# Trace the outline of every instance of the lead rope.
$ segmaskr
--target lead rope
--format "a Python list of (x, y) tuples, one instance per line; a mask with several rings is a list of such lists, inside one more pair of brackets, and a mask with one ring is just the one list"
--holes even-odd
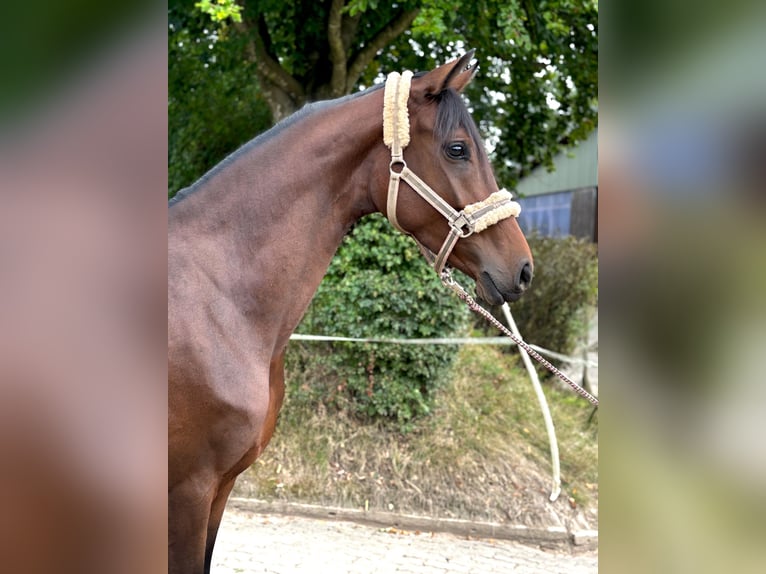
[(446, 202), (408, 168), (402, 154), (410, 140), (410, 128), (407, 104), (413, 72), (406, 71), (401, 74), (393, 72), (388, 75), (385, 85), (383, 113), (383, 141), (391, 150), (390, 176), (387, 201), (387, 216), (393, 225), (403, 233), (408, 234), (399, 224), (396, 214), (400, 180), (404, 179), (412, 189), (445, 217), (450, 225), (450, 233), (436, 256), (418, 242), (423, 254), (439, 275), (444, 285), (450, 288), (475, 312), (482, 316), (521, 347), (531, 356), (594, 405), (598, 406), (598, 399), (576, 384), (509, 330), (482, 307), (455, 281), (446, 265), (448, 257), (459, 239), (478, 232), (508, 217), (518, 217), (521, 208), (517, 202), (512, 201), (511, 194), (505, 190), (494, 192), (485, 200), (467, 206), (458, 212)]
[(440, 277), (443, 284), (454, 292), (460, 299), (466, 303), (469, 309), (482, 316), (499, 330), (510, 338), (536, 360), (546, 368), (569, 386), (578, 394), (595, 406), (599, 404), (598, 399), (570, 379), (522, 340), (516, 336), (488, 311), (476, 302), (452, 276), (450, 270), (446, 268), (441, 271)]

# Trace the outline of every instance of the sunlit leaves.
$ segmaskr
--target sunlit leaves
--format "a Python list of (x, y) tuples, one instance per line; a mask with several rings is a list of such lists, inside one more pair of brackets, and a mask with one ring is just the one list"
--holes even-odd
[(347, 5), (345, 9), (352, 16), (356, 16), (360, 14), (369, 10), (375, 10), (378, 6), (378, 0), (351, 0)]
[(216, 22), (222, 22), (229, 18), (234, 22), (241, 22), (241, 12), (242, 8), (233, 0), (200, 0), (194, 4), (199, 10), (208, 15)]

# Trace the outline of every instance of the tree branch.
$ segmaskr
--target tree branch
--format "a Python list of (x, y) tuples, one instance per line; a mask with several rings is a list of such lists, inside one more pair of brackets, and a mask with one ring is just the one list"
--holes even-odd
[(420, 12), (419, 8), (402, 12), (375, 35), (370, 42), (354, 56), (349, 65), (346, 80), (346, 92), (350, 93), (356, 83), (361, 75), (377, 54), (381, 50), (390, 43), (403, 32), (408, 29)]
[(235, 28), (249, 39), (246, 51), (248, 58), (255, 64), (259, 74), (275, 86), (287, 93), (295, 102), (300, 102), (305, 97), (303, 88), (300, 83), (283, 69), (277, 60), (268, 53), (263, 37), (259, 28), (266, 25), (262, 15), (257, 25), (252, 23), (246, 22), (244, 18), (242, 22), (234, 23)]
[(342, 36), (345, 50), (347, 51), (352, 44), (353, 39), (356, 35), (361, 17), (361, 13), (359, 13), (354, 16), (346, 15), (345, 14), (342, 20)]
[(328, 21), (328, 43), (330, 50), (330, 60), (332, 64), (332, 73), (330, 83), (331, 96), (338, 97), (344, 94), (346, 85), (347, 65), (346, 52), (343, 40), (342, 29), (342, 11), (344, 7), (344, 0), (332, 0)]

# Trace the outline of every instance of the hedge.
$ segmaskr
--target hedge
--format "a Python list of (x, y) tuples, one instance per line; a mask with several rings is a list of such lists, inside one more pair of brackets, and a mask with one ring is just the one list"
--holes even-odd
[[(382, 216), (374, 215), (363, 219), (344, 240), (298, 330), (303, 333), (357, 337), (416, 338), (447, 337), (465, 334), (469, 321), (467, 308), (445, 291), (438, 277), (426, 263), (413, 240), (396, 232)], [(295, 384), (293, 399), (320, 403), (329, 408), (346, 408), (363, 419), (391, 419), (404, 427), (414, 418), (430, 412), (435, 390), (448, 380), (450, 367), (457, 350), (453, 345), (400, 345), (373, 343), (333, 343), (293, 342), (288, 357), (288, 371)]]

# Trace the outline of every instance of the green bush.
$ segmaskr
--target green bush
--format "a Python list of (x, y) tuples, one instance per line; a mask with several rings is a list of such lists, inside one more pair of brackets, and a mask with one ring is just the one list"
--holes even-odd
[(588, 313), (597, 302), (598, 294), (598, 266), (596, 245), (574, 237), (552, 238), (533, 234), (527, 237), (534, 259), (534, 278), (530, 288), (519, 301), (511, 305), (513, 316), (524, 339), (528, 342), (565, 354), (573, 352), (577, 342), (586, 334)]
[[(298, 330), (302, 333), (371, 338), (403, 338), (444, 337), (464, 333), (468, 323), (468, 310), (444, 289), (435, 273), (428, 267), (413, 240), (395, 231), (382, 216), (374, 215), (362, 220), (343, 242)], [(372, 343), (293, 342), (287, 355), (291, 400), (307, 401), (331, 408), (343, 408), (365, 419), (395, 421), (403, 429), (415, 417), (427, 414), (431, 408), (435, 390), (448, 379), (448, 372), (458, 349), (450, 345), (403, 345)]]

